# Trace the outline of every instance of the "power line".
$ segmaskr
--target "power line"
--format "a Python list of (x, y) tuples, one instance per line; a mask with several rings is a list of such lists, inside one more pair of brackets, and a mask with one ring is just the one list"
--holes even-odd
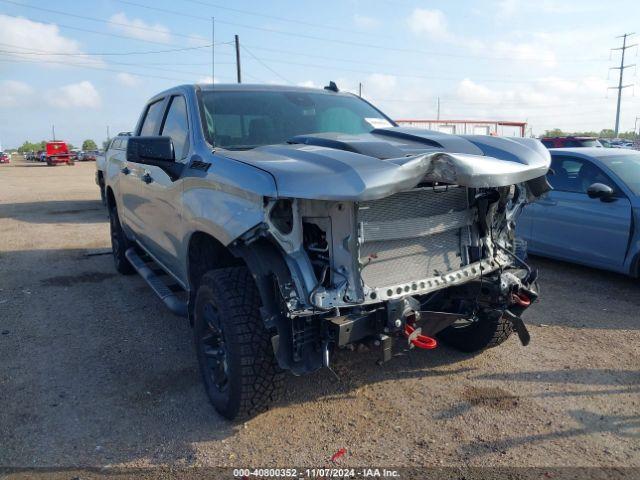
[[(169, 80), (173, 82), (188, 83), (194, 83), (194, 79), (185, 77), (180, 78), (146, 74), (138, 72), (111, 68), (103, 66), (91, 65), (79, 63), (67, 62), (60, 60), (35, 60), (11, 58), (11, 59), (0, 58), (0, 62), (7, 63), (20, 63), (43, 64), (41, 63), (63, 65), (71, 67), (90, 69), (100, 71), (131, 74), (131, 75), (156, 79)], [(133, 64), (121, 64), (124, 65), (133, 66), (136, 68), (143, 68)], [(201, 72), (194, 75), (203, 75)], [(170, 70), (166, 69), (166, 71), (173, 71), (175, 70)], [(181, 73), (190, 73), (188, 72), (178, 72)], [(228, 77), (224, 77), (223, 78), (228, 79)]]
[(133, 25), (125, 23), (93, 17), (81, 15), (43, 7), (39, 7), (11, 0), (0, 0), (1, 2), (35, 10), (44, 12), (57, 14), (79, 19), (102, 23), (110, 25), (121, 26), (130, 29), (166, 34), (184, 38), (193, 39), (193, 35), (184, 34), (172, 32), (168, 32), (167, 30), (150, 27), (145, 27), (137, 25)]
[[(256, 17), (265, 18), (282, 22), (292, 23), (298, 26), (307, 26), (315, 28), (333, 31), (337, 31), (350, 34), (367, 35), (371, 35), (368, 33), (355, 31), (351, 29), (330, 25), (314, 23), (303, 20), (267, 14), (225, 6), (200, 0), (184, 0), (191, 3), (233, 12)], [(375, 35), (379, 38), (392, 38), (388, 36), (383, 36)]]
[(66, 29), (78, 31), (98, 35), (129, 40), (132, 40), (145, 43), (174, 47), (183, 49), (184, 45), (175, 44), (164, 42), (160, 42), (141, 38), (137, 37), (118, 34), (105, 32), (101, 32), (96, 30), (89, 29), (58, 23), (48, 23), (40, 21), (36, 21), (34, 22), (42, 23), (46, 25), (51, 25)]
[[(497, 102), (469, 102), (453, 97), (445, 95), (440, 95), (440, 99), (446, 99), (448, 103), (455, 103), (467, 106), (485, 106), (494, 107), (498, 105), (513, 105), (517, 107), (519, 104), (525, 108), (543, 108), (545, 109), (577, 105), (591, 105), (602, 104), (603, 107), (606, 99), (596, 100), (589, 100), (570, 102), (554, 102), (527, 106), (520, 100), (515, 100), (501, 99)], [(433, 104), (433, 100), (407, 99), (395, 99), (385, 98), (367, 97), (372, 98), (376, 101), (381, 101), (395, 103), (424, 103)]]
[[(182, 48), (187, 48), (183, 45), (181, 45), (144, 39), (137, 37), (99, 31), (58, 23), (54, 23), (26, 18), (27, 20), (45, 25), (50, 25), (56, 27), (93, 34), (106, 36), (115, 38), (119, 38), (153, 44)], [(210, 45), (199, 46), (196, 48), (210, 47)], [(30, 6), (36, 9), (39, 7)], [(68, 15), (68, 14), (60, 12), (64, 15)], [(6, 0), (0, 0), (1, 1), (8, 1)], [(27, 6), (26, 4), (21, 6)]]
[(291, 81), (283, 76), (264, 62), (254, 54), (248, 49), (242, 45), (242, 49), (245, 51), (253, 58), (265, 68), (289, 84), (295, 83)]
[(621, 52), (621, 59), (619, 67), (611, 67), (611, 69), (619, 69), (619, 79), (617, 87), (608, 87), (611, 89), (617, 89), (617, 103), (615, 125), (615, 135), (618, 136), (621, 104), (621, 100), (622, 90), (634, 85), (632, 84), (623, 85), (624, 69), (632, 67), (636, 64), (626, 65), (624, 63), (626, 50), (635, 46), (638, 44), (627, 45), (627, 38), (635, 34), (633, 33), (626, 33), (615, 38), (622, 38), (622, 47), (612, 49), (613, 51), (620, 50)]
[[(297, 33), (266, 27), (262, 27), (227, 21), (216, 19), (218, 23), (224, 24), (232, 26), (288, 36), (338, 44), (356, 46), (370, 49), (409, 53), (416, 53), (424, 55), (457, 58), (475, 59), (482, 58), (492, 60), (502, 60), (513, 61), (513, 57), (501, 57), (481, 55), (470, 55), (450, 53), (444, 53), (440, 51), (428, 51), (378, 44), (357, 42), (328, 37), (321, 37), (307, 34)], [(165, 13), (208, 22), (210, 19), (205, 17), (189, 14), (183, 12), (142, 4), (128, 0), (115, 0), (121, 3), (149, 10), (161, 12)], [(604, 59), (578, 59), (571, 57), (562, 61), (567, 62), (580, 62), (601, 61)], [(539, 57), (532, 57), (530, 58), (520, 58), (520, 60), (528, 60), (534, 62), (540, 62)]]
[[(179, 48), (162, 50), (150, 51), (113, 52), (90, 52), (84, 53), (62, 52), (50, 52), (42, 50), (36, 50), (26, 47), (4, 43), (0, 43), (0, 45), (27, 50), (23, 52), (9, 51), (4, 50), (3, 52), (7, 53), (23, 55), (38, 55), (67, 56), (76, 56), (80, 57), (93, 56), (119, 56), (136, 55), (159, 54), (201, 49), (210, 48), (211, 44), (207, 45), (190, 47)], [(219, 42), (215, 45), (225, 45), (233, 42)]]

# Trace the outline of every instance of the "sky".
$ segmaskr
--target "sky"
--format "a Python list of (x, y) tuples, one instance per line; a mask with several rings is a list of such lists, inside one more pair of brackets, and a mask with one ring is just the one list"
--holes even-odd
[[(439, 97), (441, 119), (481, 119), (527, 121), (534, 135), (555, 127), (571, 131), (599, 130), (614, 127), (616, 91), (607, 88), (616, 85), (621, 52), (610, 49), (621, 46), (620, 34), (640, 30), (640, 10), (636, 0), (591, 1), (519, 0), (450, 1), (428, 0), (271, 0), (113, 0), (73, 1), (0, 0), (0, 145), (14, 149), (26, 140), (50, 139), (53, 124), (57, 137), (79, 146), (85, 138), (101, 143), (110, 134), (132, 130), (148, 97), (177, 84), (205, 82), (235, 83), (234, 35), (240, 35), (242, 82), (284, 84), (322, 87), (333, 79), (341, 90), (356, 91), (361, 82), (364, 96), (394, 119), (435, 119)], [(640, 85), (635, 67), (625, 69), (623, 100), (620, 131), (631, 131), (640, 112)], [(640, 63), (636, 47), (626, 50), (626, 64)], [(212, 73), (212, 17), (215, 17), (213, 41), (214, 68)], [(640, 42), (638, 34), (629, 43)]]

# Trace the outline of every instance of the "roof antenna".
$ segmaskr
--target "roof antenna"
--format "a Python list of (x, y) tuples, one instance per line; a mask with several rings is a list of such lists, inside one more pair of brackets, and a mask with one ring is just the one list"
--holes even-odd
[(338, 92), (339, 90), (335, 82), (334, 81), (330, 81), (328, 86), (325, 86), (324, 89), (327, 90), (335, 92)]

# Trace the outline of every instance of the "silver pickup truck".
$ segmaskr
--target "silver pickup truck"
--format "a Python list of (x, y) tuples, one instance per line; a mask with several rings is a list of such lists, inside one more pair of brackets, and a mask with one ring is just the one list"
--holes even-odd
[(187, 317), (193, 326), (195, 349), (207, 394), (218, 412), (229, 419), (251, 416), (269, 407), (283, 387), (285, 370), (300, 375), (331, 365), (333, 351), (365, 342), (379, 351), (381, 361), (387, 361), (400, 349), (433, 349), (440, 341), (469, 353), (499, 345), (515, 330), (524, 346), (530, 339), (520, 314), (537, 298), (536, 273), (515, 249), (514, 223), (525, 204), (550, 190), (545, 178), (550, 162), (549, 152), (535, 139), (453, 135), (401, 127), (363, 98), (339, 91), (333, 82), (324, 89), (252, 85), (178, 86), (150, 98), (125, 148), (107, 150), (104, 180), (115, 266), (123, 274), (138, 272), (174, 314)]

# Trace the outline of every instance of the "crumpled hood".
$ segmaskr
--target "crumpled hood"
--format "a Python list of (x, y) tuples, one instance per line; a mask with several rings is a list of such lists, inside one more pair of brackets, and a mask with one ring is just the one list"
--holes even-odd
[(333, 134), (317, 134), (294, 137), (291, 144), (265, 146), (246, 151), (219, 151), (218, 153), (266, 171), (274, 177), (279, 197), (330, 200), (359, 201), (378, 199), (414, 187), (419, 183), (427, 181), (450, 183), (476, 188), (505, 186), (528, 181), (545, 175), (550, 165), (550, 152), (536, 139), (481, 136), (459, 136), (419, 129), (397, 128), (375, 129), (369, 134), (355, 135)]

